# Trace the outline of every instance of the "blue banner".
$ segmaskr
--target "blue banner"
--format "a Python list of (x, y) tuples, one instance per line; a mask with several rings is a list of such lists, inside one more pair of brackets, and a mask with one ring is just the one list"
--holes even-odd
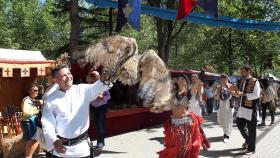
[[(280, 22), (263, 21), (246, 19), (232, 18), (230, 17), (220, 16), (216, 19), (206, 14), (194, 13), (187, 14), (189, 15), (182, 20), (193, 22), (193, 23), (206, 25), (213, 26), (221, 26), (244, 30), (252, 30), (271, 31), (280, 31)], [(176, 18), (177, 10), (159, 8), (145, 5), (142, 5), (141, 9), (141, 13), (149, 15), (158, 17), (162, 19), (169, 20), (175, 20)], [(109, 7), (113, 8), (117, 8), (118, 6), (117, 1), (107, 0), (85, 0), (89, 3), (91, 3), (98, 7), (105, 8)]]

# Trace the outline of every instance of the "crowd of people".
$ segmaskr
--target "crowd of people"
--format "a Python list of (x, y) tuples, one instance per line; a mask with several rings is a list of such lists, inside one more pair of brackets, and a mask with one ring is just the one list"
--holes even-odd
[[(266, 126), (266, 112), (268, 109), (271, 116), (270, 126), (274, 124), (275, 113), (279, 90), (279, 85), (271, 79), (258, 80), (251, 76), (251, 67), (246, 65), (239, 69), (241, 78), (237, 84), (231, 83), (228, 76), (223, 74), (217, 84), (211, 84), (208, 82), (202, 82), (197, 74), (191, 75), (190, 80), (183, 75), (175, 79), (176, 91), (175, 99), (172, 105), (172, 114), (170, 119), (164, 123), (164, 149), (158, 152), (160, 158), (197, 158), (201, 147), (208, 149), (210, 145), (201, 127), (205, 113), (211, 115), (215, 109), (217, 111), (218, 122), (222, 128), (224, 141), (226, 143), (230, 141), (235, 116), (238, 129), (244, 140), (244, 154), (250, 155), (255, 153), (256, 149), (256, 133), (258, 117), (261, 116), (261, 122), (259, 126)], [(39, 143), (46, 152), (47, 158), (70, 157), (90, 158), (94, 154), (100, 154), (105, 144), (104, 126), (107, 108), (107, 103), (110, 98), (109, 86), (99, 81), (100, 73), (90, 68), (87, 75), (83, 75), (84, 82), (90, 82), (84, 85), (81, 80), (77, 80), (73, 77), (68, 65), (56, 65), (52, 70), (47, 73), (48, 86), (45, 91), (43, 86), (30, 85), (26, 90), (26, 96), (23, 100), (21, 105), (23, 114), (21, 125), (23, 132), (23, 138), (26, 142), (25, 157), (31, 157), (39, 145)], [(90, 117), (94, 120), (95, 127), (97, 132), (97, 144), (95, 150), (88, 136), (88, 132)], [(78, 83), (82, 84), (73, 84), (74, 81)]]
[[(181, 80), (185, 80), (186, 84), (184, 89), (179, 87), (178, 94), (175, 100), (179, 98), (183, 101), (184, 99), (184, 95), (189, 98), (189, 101), (185, 103), (185, 109), (187, 112), (183, 111), (184, 107), (181, 111), (183, 115), (179, 115), (177, 110), (179, 106), (174, 106), (171, 120), (164, 124), (165, 134), (164, 143), (165, 149), (159, 153), (162, 158), (166, 157), (167, 158), (179, 157), (186, 158), (198, 157), (197, 154), (190, 156), (188, 150), (196, 150), (189, 147), (189, 143), (191, 143), (186, 136), (193, 137), (197, 136), (189, 130), (190, 123), (185, 122), (195, 119), (185, 119), (185, 115), (200, 117), (206, 114), (211, 115), (215, 109), (217, 112), (217, 120), (223, 131), (223, 139), (224, 143), (229, 143), (235, 118), (237, 127), (241, 135), (244, 139), (242, 146), (243, 149), (240, 154), (253, 155), (256, 150), (256, 133), (257, 127), (265, 126), (266, 125), (265, 121), (267, 109), (268, 109), (271, 116), (270, 126), (274, 125), (275, 115), (279, 91), (279, 83), (274, 82), (273, 78), (257, 79), (251, 76), (252, 71), (250, 65), (246, 65), (240, 68), (240, 75), (241, 79), (236, 83), (231, 83), (229, 76), (222, 74), (218, 83), (202, 82), (197, 74), (191, 75), (189, 82), (187, 77), (175, 77), (174, 80), (175, 84), (182, 85)], [(200, 137), (203, 138), (198, 141), (201, 146), (203, 146), (202, 140), (207, 141), (204, 137)], [(203, 136), (203, 130), (196, 131)], [(261, 123), (257, 124), (259, 119), (261, 115)], [(176, 105), (182, 102), (177, 102), (173, 104)]]

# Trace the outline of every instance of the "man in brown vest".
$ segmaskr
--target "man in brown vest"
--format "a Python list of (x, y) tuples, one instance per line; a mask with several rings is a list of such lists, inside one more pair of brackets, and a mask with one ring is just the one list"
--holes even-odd
[(237, 113), (237, 118), (236, 120), (237, 126), (242, 136), (245, 140), (245, 142), (242, 146), (242, 147), (247, 150), (243, 154), (250, 155), (251, 155), (255, 153), (256, 140), (256, 134), (257, 116), (258, 100), (260, 96), (260, 86), (259, 81), (255, 78), (251, 76), (251, 67), (248, 65), (244, 65), (240, 70), (240, 74), (243, 79), (239, 81), (238, 86), (238, 91), (232, 95), (234, 95), (240, 97), (240, 106)]

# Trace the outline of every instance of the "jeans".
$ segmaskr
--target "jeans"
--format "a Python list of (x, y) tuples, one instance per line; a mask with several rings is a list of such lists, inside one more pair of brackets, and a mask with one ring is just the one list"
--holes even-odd
[(106, 118), (107, 106), (108, 105), (103, 105), (101, 106), (100, 106), (96, 108), (91, 106), (93, 116), (92, 114), (92, 116), (94, 121), (95, 127), (97, 134), (97, 147), (103, 147), (105, 144), (104, 138), (105, 136), (104, 126)]
[(255, 152), (256, 144), (256, 135), (257, 117), (257, 113), (255, 110), (252, 114), (252, 117), (251, 121), (247, 120), (246, 119), (237, 117), (236, 122), (238, 128), (242, 136), (245, 140), (245, 141), (248, 145), (248, 151), (250, 151)]
[(214, 98), (208, 98), (206, 102), (207, 112), (209, 114), (211, 114), (213, 111)]

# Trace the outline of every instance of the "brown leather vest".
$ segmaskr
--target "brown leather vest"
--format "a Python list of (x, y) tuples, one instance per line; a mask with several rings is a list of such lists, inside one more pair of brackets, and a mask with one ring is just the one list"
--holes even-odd
[[(254, 89), (257, 79), (252, 77), (248, 79), (244, 79), (240, 80), (239, 84), (238, 86), (240, 91), (244, 93), (253, 93)], [(254, 104), (255, 104), (255, 100), (247, 100), (249, 99), (245, 96), (242, 96), (242, 101), (241, 106), (248, 108), (253, 108)], [(243, 85), (246, 80), (245, 86), (243, 91), (242, 87), (243, 89)]]

